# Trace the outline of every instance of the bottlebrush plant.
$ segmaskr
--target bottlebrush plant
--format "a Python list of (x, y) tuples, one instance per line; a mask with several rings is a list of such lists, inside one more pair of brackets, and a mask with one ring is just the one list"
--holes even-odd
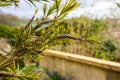
[[(6, 55), (1, 56), (0, 59), (0, 75), (1, 79), (6, 80), (36, 80), (41, 78), (39, 77), (43, 74), (42, 73), (35, 70), (33, 66), (28, 67), (27, 66), (27, 70), (23, 70), (26, 68), (21, 68), (21, 65), (25, 63), (23, 62), (29, 62), (29, 64), (33, 62), (35, 62), (40, 59), (40, 56), (42, 52), (43, 51), (48, 47), (46, 46), (54, 45), (60, 40), (64, 38), (66, 38), (83, 41), (86, 40), (80, 37), (76, 37), (69, 34), (70, 33), (69, 28), (64, 21), (64, 19), (68, 14), (70, 12), (77, 8), (80, 4), (77, 0), (64, 0), (66, 1), (58, 0), (51, 0), (53, 4), (50, 6), (49, 7), (47, 3), (42, 3), (44, 4), (43, 9), (43, 14), (42, 20), (41, 18), (35, 26), (33, 26), (31, 25), (38, 11), (38, 9), (35, 10), (35, 13), (31, 19), (28, 23), (24, 28), (22, 27), (16, 28), (14, 35), (15, 42), (10, 46), (12, 46), (12, 50), (10, 52), (6, 52)], [(13, 3), (17, 6), (17, 3), (20, 1), (18, 0), (4, 0), (0, 1), (0, 6), (4, 6), (9, 5)], [(27, 0), (30, 1), (34, 6), (35, 4), (31, 1), (33, 0)], [(53, 15), (53, 19), (48, 17), (52, 15)], [(26, 67), (24, 64), (23, 67)], [(32, 70), (32, 72), (28, 71), (31, 70)], [(27, 72), (29, 73), (24, 73)]]

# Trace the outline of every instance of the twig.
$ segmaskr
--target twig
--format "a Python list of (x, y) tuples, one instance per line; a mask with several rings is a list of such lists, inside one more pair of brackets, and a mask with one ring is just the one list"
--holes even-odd
[(43, 45), (41, 46), (44, 46), (51, 43), (55, 40), (57, 39), (61, 39), (66, 38), (76, 40), (85, 41), (85, 39), (81, 37), (71, 36), (73, 35), (67, 34), (62, 34), (58, 36), (55, 37), (57, 38), (55, 38), (52, 40), (51, 40)]
[(5, 66), (3, 65), (9, 62), (14, 59), (12, 56), (8, 56), (10, 57), (6, 57), (8, 58), (4, 60), (5, 61), (0, 62), (0, 68), (3, 66)]
[(18, 75), (14, 73), (7, 72), (3, 71), (0, 71), (0, 77), (10, 77), (19, 78), (20, 80), (24, 77), (25, 78), (31, 78), (29, 76), (19, 75)]
[(0, 71), (0, 77), (20, 77), (15, 74), (3, 71)]
[(69, 39), (78, 40), (85, 41), (85, 39), (81, 37), (71, 36), (73, 35), (67, 34), (62, 34), (58, 36), (57, 35), (56, 39), (69, 38)]
[(33, 16), (26, 26), (25, 25), (25, 30), (27, 30), (30, 26), (30, 25), (34, 19), (36, 14), (34, 15)]
[(51, 22), (56, 21), (54, 19), (52, 20), (46, 20), (42, 21), (34, 27), (34, 30), (38, 29), (41, 25)]

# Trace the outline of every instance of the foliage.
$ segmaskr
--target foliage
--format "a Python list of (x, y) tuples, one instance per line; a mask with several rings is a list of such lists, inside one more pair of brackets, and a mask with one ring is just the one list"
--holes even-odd
[(7, 6), (12, 4), (13, 3), (17, 4), (16, 3), (20, 1), (18, 0), (1, 0), (0, 2), (0, 6)]
[(115, 60), (115, 52), (117, 48), (116, 47), (114, 43), (110, 40), (108, 40), (104, 41), (101, 45), (102, 46), (98, 45), (100, 46), (96, 49), (95, 53), (95, 57), (101, 58), (107, 60)]
[[(77, 53), (77, 54), (81, 54), (83, 50), (83, 53), (84, 51), (83, 55), (91, 56), (95, 56), (94, 57), (103, 59), (108, 60), (115, 60), (115, 56), (116, 46), (113, 42), (114, 41), (109, 40), (105, 40), (105, 36), (106, 37), (104, 32), (106, 28), (106, 24), (104, 20), (94, 20), (83, 16), (79, 18), (75, 18), (68, 20), (68, 24), (74, 32), (70, 33), (76, 35), (76, 36), (80, 36), (84, 39), (87, 40), (81, 43), (75, 42), (74, 42), (71, 44), (67, 46), (71, 46), (77, 47), (72, 49), (75, 51), (76, 49)], [(68, 51), (69, 51), (69, 47), (68, 47)], [(77, 44), (76, 45), (76, 46), (73, 45)], [(88, 54), (85, 54), (86, 53)]]
[(4, 37), (5, 38), (10, 42), (14, 43), (14, 28), (7, 25), (1, 24), (0, 25), (0, 37)]
[[(82, 54), (83, 51), (83, 55), (86, 55), (87, 52), (90, 56), (93, 56), (94, 50), (95, 52), (96, 44), (101, 44), (101, 42), (103, 38), (103, 31), (106, 26), (104, 22), (102, 21), (104, 20), (97, 20), (96, 18), (96, 20), (88, 18), (89, 17), (82, 16), (79, 18), (74, 18), (66, 20), (67, 24), (69, 28), (70, 29), (67, 29), (70, 34), (73, 35), (80, 36), (83, 41), (73, 41), (71, 40), (69, 44), (65, 45), (67, 44), (64, 45), (64, 42), (63, 42), (58, 45), (55, 46), (59, 47), (61, 47), (59, 46), (63, 47), (62, 45), (66, 46), (65, 47), (64, 50), (71, 53), (70, 45), (73, 49), (72, 51), (72, 53), (81, 54)], [(64, 41), (69, 42), (68, 40), (64, 40)]]
[(87, 40), (87, 42), (92, 43), (92, 42), (95, 43), (99, 43), (100, 39), (102, 34), (98, 34), (103, 30), (104, 26), (104, 22), (103, 24), (102, 20), (93, 20), (83, 16), (79, 19), (76, 20), (78, 21), (73, 22), (73, 26), (72, 24), (75, 33), (73, 33), (79, 36), (81, 36)]
[[(66, 23), (64, 23), (64, 19), (70, 11), (71, 11), (78, 7), (80, 4), (78, 1), (74, 0), (66, 0), (64, 4), (62, 1), (63, 0), (54, 0), (52, 5), (49, 7), (45, 2), (43, 8), (44, 16), (38, 22), (35, 26), (32, 26), (31, 24), (33, 21), (38, 11), (36, 8), (35, 13), (31, 19), (28, 23), (23, 29), (23, 27), (19, 27), (15, 29), (14, 36), (15, 41), (13, 45), (12, 44), (12, 49), (11, 51), (6, 53), (6, 55), (0, 58), (0, 75), (4, 80), (4, 78), (9, 79), (15, 80), (19, 79), (32, 80), (36, 80), (40, 78), (41, 74), (42, 73), (37, 73), (31, 74), (31, 70), (29, 73), (30, 68), (33, 72), (35, 70), (34, 67), (35, 66), (26, 67), (26, 64), (24, 67), (22, 71), (24, 73), (20, 73), (21, 69), (19, 68), (20, 63), (19, 60), (22, 60), (22, 62), (33, 63), (38, 63), (41, 58), (42, 54), (41, 54), (44, 49), (46, 49), (48, 45), (49, 46), (56, 44), (58, 40), (62, 39), (63, 38), (67, 38), (77, 40), (82, 40), (81, 38), (72, 36), (70, 35), (69, 34), (70, 31), (67, 31), (68, 27), (66, 27)], [(54, 17), (50, 19), (49, 16), (50, 16), (53, 15)], [(27, 74), (22, 74), (25, 73), (26, 73), (27, 71)], [(30, 1), (32, 0), (28, 0)], [(62, 30), (63, 28), (63, 32)]]
[(49, 75), (51, 80), (64, 80), (65, 78), (60, 75), (56, 72), (51, 73), (47, 74)]
[[(106, 29), (107, 25), (106, 27), (106, 23), (105, 20), (96, 20), (98, 19), (94, 20), (83, 16), (79, 18), (74, 18), (67, 20), (67, 24), (69, 27), (70, 32), (72, 29), (73, 31), (69, 33), (76, 35), (77, 36), (79, 36), (83, 38), (81, 39), (85, 39), (85, 40), (81, 42), (75, 41), (67, 45), (66, 45), (63, 44), (65, 43), (62, 43), (56, 46), (63, 47), (62, 45), (65, 45), (64, 46), (64, 49), (61, 48), (61, 50), (63, 50), (71, 53), (70, 51), (72, 50), (68, 47), (71, 46), (72, 46), (73, 50), (72, 54), (73, 53), (82, 54), (82, 55), (92, 56), (94, 57), (103, 59), (108, 60), (115, 60), (115, 55), (116, 47), (114, 43), (110, 40), (104, 40), (106, 39), (106, 35), (105, 34), (107, 33), (104, 33)], [(83, 51), (83, 54), (82, 53)]]
[(22, 74), (31, 74), (35, 72), (36, 66), (34, 65), (30, 65), (25, 67), (21, 70)]
[[(46, 73), (49, 75), (50, 79), (51, 80), (74, 80), (70, 77), (65, 78), (65, 77), (56, 72), (51, 72), (53, 73)], [(47, 79), (46, 78), (46, 80), (47, 80)]]

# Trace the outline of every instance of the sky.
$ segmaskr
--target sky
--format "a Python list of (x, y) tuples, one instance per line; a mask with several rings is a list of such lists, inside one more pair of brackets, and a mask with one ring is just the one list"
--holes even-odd
[[(79, 16), (83, 15), (94, 18), (104, 18), (108, 17), (112, 18), (117, 17), (115, 18), (120, 18), (120, 8), (117, 7), (116, 2), (119, 3), (120, 3), (120, 0), (79, 0), (77, 1), (81, 2), (81, 6), (80, 6), (76, 9), (73, 11), (69, 13), (68, 17), (81, 17)], [(4, 7), (0, 7), (0, 10), (6, 13), (10, 13), (16, 15), (20, 17), (29, 18), (31, 18), (34, 13), (35, 7), (34, 7), (26, 2), (23, 0), (21, 0), (19, 4), (19, 8), (17, 8), (14, 6)], [(38, 17), (42, 16), (42, 12), (41, 11), (43, 4), (41, 3), (36, 3), (36, 4), (39, 9), (39, 13), (37, 14), (37, 18)]]

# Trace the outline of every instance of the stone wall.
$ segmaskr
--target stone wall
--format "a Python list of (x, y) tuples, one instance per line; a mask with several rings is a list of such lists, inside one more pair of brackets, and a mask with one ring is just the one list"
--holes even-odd
[(0, 57), (2, 55), (6, 55), (5, 51), (6, 52), (9, 52), (11, 49), (11, 47), (9, 43), (8, 44), (5, 38), (0, 38)]
[(57, 72), (61, 75), (67, 77), (65, 78), (69, 77), (73, 80), (120, 80), (120, 63), (113, 62), (109, 61), (106, 61), (94, 58), (83, 56), (77, 55), (66, 53), (65, 53), (51, 50), (48, 50), (44, 51), (45, 56), (43, 60), (41, 60), (41, 63), (40, 61), (42, 67), (46, 68), (49, 72)]

